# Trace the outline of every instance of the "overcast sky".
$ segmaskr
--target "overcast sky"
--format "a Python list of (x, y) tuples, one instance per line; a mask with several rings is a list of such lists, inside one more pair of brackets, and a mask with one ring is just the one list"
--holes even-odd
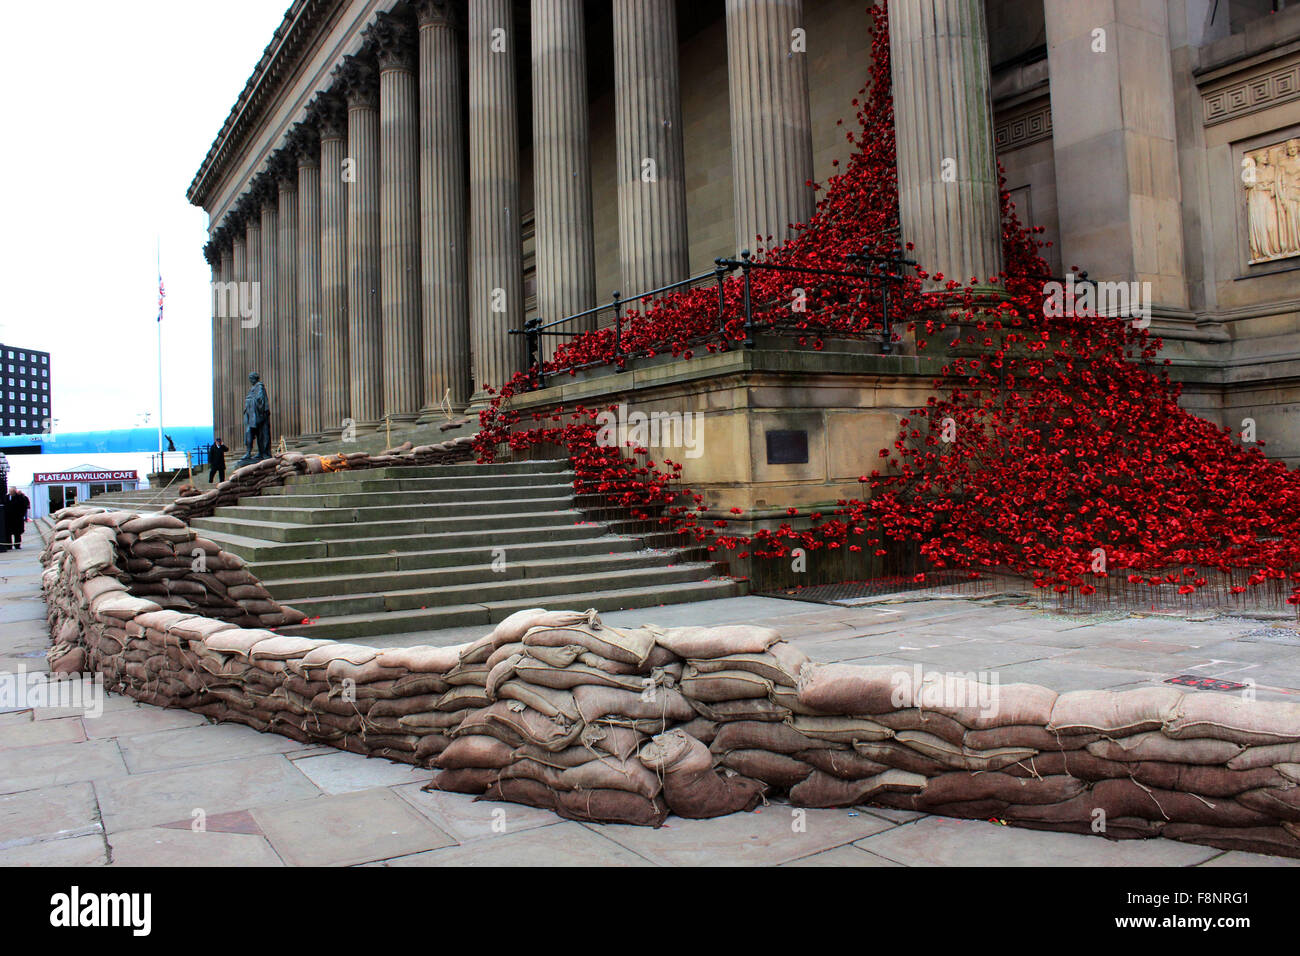
[(0, 277), (7, 292), (0, 310), (0, 343), (51, 351), (52, 412), (58, 431), (132, 427), (149, 411), (152, 427), (157, 406), (157, 246), (167, 293), (163, 332), (164, 425), (211, 423), (209, 269), (201, 254), (207, 230), (207, 213), (186, 201), (185, 191), (287, 7), (289, 0), (121, 0), (67, 0), (56, 5), (37, 3), (5, 5), (6, 45), (0, 71), (7, 94), (0, 171), (5, 188), (0, 248)]

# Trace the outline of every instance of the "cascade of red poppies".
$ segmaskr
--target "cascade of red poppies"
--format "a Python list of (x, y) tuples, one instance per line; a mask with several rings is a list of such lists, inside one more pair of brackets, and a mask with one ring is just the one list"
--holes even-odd
[[(489, 461), (502, 443), (517, 452), (549, 445), (564, 449), (575, 465), (577, 491), (709, 547), (772, 560), (799, 549), (839, 548), (883, 554), (892, 542), (917, 548), (930, 568), (1019, 574), (1063, 595), (1119, 586), (1124, 597), (1167, 590), (1219, 599), (1263, 584), (1300, 605), (1300, 474), (1237, 442), (1235, 435), (1179, 408), (1179, 392), (1158, 355), (1162, 344), (1132, 318), (1099, 315), (1044, 296), (1050, 270), (1040, 254), (1040, 231), (1020, 223), (1004, 187), (1002, 194), (1005, 273), (996, 279), (1004, 295), (976, 297), (970, 287), (989, 277), (935, 277), (945, 292), (922, 292), (923, 268), (891, 287), (891, 314), (905, 316), (919, 350), (951, 350), (928, 403), (904, 419), (894, 445), (880, 451), (881, 467), (860, 479), (868, 494), (810, 515), (789, 511), (805, 528), (788, 523), (747, 536), (728, 533), (729, 520), (707, 516), (703, 497), (679, 486), (680, 463), (651, 461), (646, 448), (603, 446), (596, 407), (557, 408), (523, 421), (508, 399), (531, 385), (532, 373), (519, 373), (501, 388), (481, 417), (480, 456)], [(844, 269), (851, 254), (890, 254), (898, 240), (899, 223), (886, 6), (871, 6), (873, 66), (869, 83), (854, 101), (858, 127), (845, 133), (855, 152), (820, 191), (815, 214), (782, 244), (755, 236), (762, 261), (798, 268)], [(745, 338), (740, 279), (724, 281), (725, 321), (719, 324), (717, 290), (699, 289), (664, 296), (642, 314), (629, 313), (617, 351), (612, 327), (587, 332), (559, 347), (545, 369), (552, 376), (629, 355), (724, 350)], [(792, 328), (816, 349), (825, 337), (879, 334), (879, 301), (856, 280), (754, 270), (751, 277), (755, 324)], [(798, 288), (802, 311), (790, 310)]]

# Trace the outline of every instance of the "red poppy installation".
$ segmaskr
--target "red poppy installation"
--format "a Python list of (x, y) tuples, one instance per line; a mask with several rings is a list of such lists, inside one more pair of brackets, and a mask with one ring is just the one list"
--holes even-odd
[[(1178, 598), (1218, 603), (1251, 593), (1300, 605), (1300, 475), (1236, 440), (1238, 436), (1182, 409), (1157, 339), (1131, 317), (1100, 315), (1044, 294), (1049, 275), (1038, 230), (1021, 223), (1002, 189), (1004, 274), (994, 277), (930, 277), (920, 267), (891, 284), (890, 309), (922, 350), (945, 350), (948, 359), (926, 405), (905, 417), (893, 446), (880, 450), (880, 468), (860, 478), (865, 494), (817, 514), (789, 511), (792, 523), (746, 535), (728, 533), (730, 519), (710, 514), (702, 496), (681, 487), (679, 462), (651, 460), (645, 447), (610, 448), (599, 441), (601, 408), (557, 408), (523, 418), (508, 399), (532, 385), (533, 373), (519, 373), (499, 389), (481, 417), (480, 458), (491, 461), (502, 444), (519, 453), (545, 446), (562, 448), (574, 462), (576, 491), (705, 546), (763, 559), (778, 559), (791, 551), (842, 548), (878, 555), (900, 545), (917, 550), (929, 569), (1019, 575), (1067, 600), (1098, 594), (1130, 604)], [(755, 236), (756, 260), (795, 269), (845, 269), (850, 255), (892, 253), (899, 226), (886, 7), (871, 6), (873, 66), (869, 83), (854, 102), (858, 127), (845, 133), (855, 149), (845, 168), (821, 187), (814, 215), (782, 243)], [(547, 375), (572, 374), (578, 367), (623, 362), (628, 355), (691, 355), (734, 348), (745, 338), (741, 279), (735, 275), (722, 283), (723, 321), (714, 287), (666, 295), (625, 321), (618, 349), (609, 326), (579, 335), (557, 349), (545, 367)], [(750, 275), (754, 326), (791, 328), (801, 343), (819, 349), (824, 338), (881, 334), (880, 298), (860, 279), (755, 269)]]

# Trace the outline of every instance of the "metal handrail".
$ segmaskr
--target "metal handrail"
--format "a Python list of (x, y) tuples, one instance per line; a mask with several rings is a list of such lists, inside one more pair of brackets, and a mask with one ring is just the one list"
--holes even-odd
[(625, 371), (626, 355), (623, 346), (623, 328), (624, 312), (629, 302), (637, 302), (712, 280), (717, 284), (717, 331), (726, 328), (725, 280), (737, 271), (741, 271), (744, 348), (754, 349), (754, 306), (750, 273), (755, 270), (856, 279), (872, 282), (881, 282), (882, 354), (892, 353), (892, 330), (889, 317), (889, 284), (906, 280), (902, 269), (918, 265), (915, 261), (904, 256), (901, 248), (889, 255), (865, 253), (846, 255), (846, 260), (867, 265), (866, 271), (797, 266), (753, 261), (750, 250), (742, 250), (739, 259), (718, 257), (714, 269), (639, 294), (629, 299), (616, 290), (608, 302), (557, 320), (544, 323), (540, 317), (526, 320), (522, 329), (509, 329), (509, 335), (526, 335), (528, 344), (527, 367), (533, 370), (537, 388), (545, 387), (546, 375), (541, 355), (542, 336), (569, 337), (579, 335), (581, 331), (565, 330), (555, 331), (556, 327), (612, 309), (614, 314), (613, 347), (608, 359), (572, 366), (570, 370), (613, 363), (617, 372)]

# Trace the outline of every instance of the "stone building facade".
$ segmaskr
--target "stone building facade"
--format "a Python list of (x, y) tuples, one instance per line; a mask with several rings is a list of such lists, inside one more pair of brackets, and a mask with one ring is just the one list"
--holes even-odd
[[(824, 180), (848, 153), (842, 127), (870, 70), (867, 0), (294, 0), (194, 179), (187, 197), (210, 214), (214, 424), (226, 436), (237, 434), (246, 373), (259, 370), (277, 399), (276, 435), (329, 440), (345, 426), (430, 417), (441, 402), (462, 408), (524, 365), (522, 337), (507, 334), (532, 316), (554, 319), (700, 271), (811, 213), (810, 180)], [(1139, 283), (1191, 409), (1234, 429), (1249, 418), (1270, 454), (1300, 462), (1300, 5), (1274, 0), (891, 0), (891, 35), (903, 232), (927, 268), (950, 275), (993, 275), (1000, 269), (997, 163), (1024, 219), (1045, 227), (1054, 272), (1078, 266), (1096, 281)]]

